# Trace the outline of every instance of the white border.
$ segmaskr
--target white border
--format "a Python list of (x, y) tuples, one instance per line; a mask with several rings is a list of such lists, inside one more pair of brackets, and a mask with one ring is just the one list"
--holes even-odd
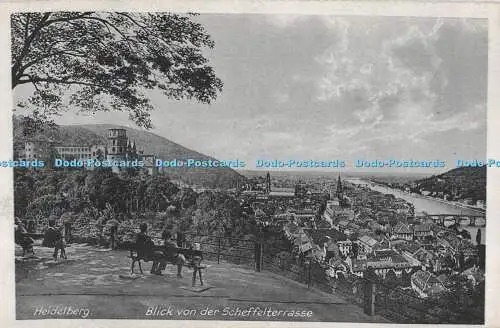
[[(489, 18), (489, 40), (488, 109), (488, 157), (500, 159), (500, 148), (496, 141), (500, 139), (500, 114), (498, 110), (500, 102), (500, 80), (499, 76), (500, 66), (500, 6), (494, 1), (478, 1), (473, 3), (460, 0), (451, 1), (446, 3), (415, 1), (290, 1), (220, 1), (216, 0), (204, 1), (152, 1), (148, 0), (136, 1), (87, 1), (15, 1), (8, 3), (0, 2), (0, 50), (1, 75), (0, 84), (2, 116), (0, 120), (0, 130), (2, 134), (0, 141), (0, 150), (1, 158), (8, 159), (12, 157), (12, 127), (11, 116), (12, 100), (10, 86), (10, 64), (9, 13), (17, 11), (80, 10), (164, 11), (211, 13), (257, 13), (351, 15), (466, 17)], [(233, 326), (244, 327), (259, 327), (263, 325), (270, 327), (331, 327), (388, 326), (379, 324), (339, 323), (326, 323), (215, 321), (184, 321), (106, 320), (45, 320), (15, 321), (15, 294), (14, 263), (12, 257), (14, 251), (13, 234), (13, 216), (12, 171), (8, 169), (0, 169), (0, 180), (3, 188), (0, 189), (0, 230), (2, 235), (0, 246), (1, 270), (0, 288), (1, 296), (0, 317), (2, 324), (24, 327), (46, 327), (116, 326), (121, 328), (128, 327), (174, 327), (180, 325), (207, 327)], [(486, 327), (500, 326), (500, 296), (496, 291), (500, 290), (500, 251), (498, 233), (500, 229), (500, 189), (500, 169), (489, 169), (487, 186), (488, 226), (486, 233), (487, 247), (487, 282)]]

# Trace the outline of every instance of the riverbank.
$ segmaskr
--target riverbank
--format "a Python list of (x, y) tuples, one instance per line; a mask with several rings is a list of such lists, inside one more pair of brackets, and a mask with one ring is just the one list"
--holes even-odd
[[(424, 213), (436, 215), (445, 214), (468, 216), (466, 215), (484, 215), (486, 214), (473, 209), (457, 205), (452, 202), (421, 195), (413, 194), (379, 184), (376, 183), (368, 179), (351, 178), (345, 180), (354, 185), (367, 185), (372, 190), (386, 194), (391, 194), (408, 202), (414, 206), (415, 213)], [(476, 236), (479, 229), (482, 235), (483, 243), (485, 243), (486, 233), (485, 227), (462, 226), (461, 229), (468, 231), (471, 236), (471, 240), (474, 245), (476, 242)]]
[[(472, 208), (463, 204), (462, 204), (428, 196), (408, 192), (398, 189), (392, 188), (368, 179), (350, 178), (345, 180), (356, 185), (368, 185), (370, 189), (388, 194), (392, 194), (397, 197), (404, 199), (412, 203), (416, 206), (415, 211), (422, 212), (426, 212), (430, 214), (445, 214), (478, 215), (483, 215), (486, 213), (480, 209)], [(412, 201), (419, 199), (442, 204), (442, 205), (446, 206), (446, 210), (453, 208), (461, 210), (459, 211), (435, 211), (433, 207), (427, 208), (423, 205), (421, 209), (417, 209), (418, 202)], [(463, 210), (468, 211), (464, 214)]]

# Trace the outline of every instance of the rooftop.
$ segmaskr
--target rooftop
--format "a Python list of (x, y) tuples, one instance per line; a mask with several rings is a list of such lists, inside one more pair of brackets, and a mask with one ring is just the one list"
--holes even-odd
[(360, 241), (372, 247), (375, 245), (376, 245), (377, 241), (374, 239), (366, 235), (364, 235), (358, 239), (360, 240)]
[(443, 291), (444, 287), (441, 281), (438, 280), (436, 276), (431, 273), (427, 271), (419, 270), (411, 276), (412, 282), (419, 288), (424, 291), (433, 293)]
[(394, 233), (399, 234), (411, 234), (412, 232), (409, 226), (400, 222), (394, 227)]
[(295, 193), (293, 191), (292, 193), (288, 192), (275, 191), (271, 191), (269, 194), (270, 197), (294, 197), (295, 195)]
[(329, 238), (334, 241), (343, 241), (347, 239), (346, 235), (340, 232), (335, 229), (328, 229), (320, 230), (306, 229), (307, 234), (310, 236), (315, 244), (321, 245), (329, 239)]
[(414, 226), (414, 231), (417, 232), (430, 232), (431, 230), (431, 225), (429, 224), (419, 224)]

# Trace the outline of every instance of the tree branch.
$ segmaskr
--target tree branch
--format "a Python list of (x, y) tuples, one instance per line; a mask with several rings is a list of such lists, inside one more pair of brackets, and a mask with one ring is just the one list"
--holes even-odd
[(20, 67), (23, 60), (29, 51), (32, 42), (39, 34), (42, 28), (44, 23), (47, 21), (51, 14), (50, 12), (46, 12), (41, 19), (39, 24), (35, 25), (33, 32), (28, 36), (24, 42), (22, 50), (19, 56), (16, 60), (14, 64), (11, 68), (12, 72), (11, 71), (12, 79), (12, 88), (14, 88), (17, 84), (18, 77), (24, 72), (19, 70)]
[(124, 34), (123, 33), (120, 29), (113, 24), (104, 19), (103, 19), (96, 17), (87, 17), (84, 19), (95, 20), (101, 22), (108, 30), (111, 34), (111, 30), (110, 32), (109, 28), (110, 27), (116, 31), (116, 32), (122, 36), (122, 37), (126, 42), (129, 48), (129, 50), (133, 51), (133, 49), (130, 43), (130, 41), (129, 37)]
[(73, 17), (55, 18), (57, 19), (47, 20), (45, 21), (43, 27), (45, 27), (57, 22), (67, 22), (73, 20), (82, 18), (93, 13), (94, 12), (83, 12), (83, 13), (77, 16)]
[(40, 91), (36, 83), (37, 82), (31, 81), (36, 90), (36, 91), (40, 92)]
[(20, 69), (21, 72), (23, 72), (28, 68), (38, 62), (51, 57), (63, 54), (71, 56), (80, 57), (85, 57), (85, 54), (81, 53), (74, 53), (67, 51), (59, 51), (57, 52), (49, 53), (49, 54), (42, 56), (38, 57), (27, 63), (23, 65)]
[(29, 23), (31, 14), (29, 13), (28, 12), (25, 25), (25, 29), (24, 40), (26, 42), (28, 38), (29, 28)]
[(26, 76), (30, 78), (26, 80), (20, 80), (18, 84), (34, 83), (38, 82), (42, 82), (58, 84), (75, 85), (82, 85), (96, 87), (103, 88), (107, 88), (108, 86), (89, 82), (79, 81), (73, 81), (65, 79), (59, 79), (47, 77), (47, 78), (32, 77), (34, 76), (24, 74), (23, 76)]

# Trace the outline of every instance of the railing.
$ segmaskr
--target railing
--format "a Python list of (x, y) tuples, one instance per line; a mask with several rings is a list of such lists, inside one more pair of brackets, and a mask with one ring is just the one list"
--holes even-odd
[[(432, 300), (420, 298), (409, 287), (407, 291), (402, 288), (387, 286), (375, 277), (368, 279), (343, 272), (325, 262), (321, 262), (314, 259), (305, 259), (289, 249), (277, 246), (267, 245), (264, 249), (262, 269), (277, 273), (316, 289), (329, 293), (334, 293), (342, 297), (349, 302), (364, 308), (365, 312), (370, 315), (380, 315), (394, 322), (401, 323), (427, 323), (431, 324), (444, 323), (469, 323), (480, 324), (484, 323), (484, 317), (468, 317)], [(336, 277), (330, 276), (337, 273)]]
[[(212, 260), (218, 263), (231, 263), (253, 267), (257, 271), (266, 270), (286, 277), (327, 293), (333, 293), (342, 297), (349, 302), (364, 308), (365, 313), (372, 315), (376, 314), (398, 323), (461, 323), (464, 317), (446, 308), (422, 299), (410, 292), (397, 288), (387, 286), (377, 280), (363, 278), (337, 270), (336, 278), (328, 272), (336, 269), (327, 263), (301, 257), (291, 244), (286, 245), (287, 241), (284, 237), (281, 243), (275, 244), (265, 239), (260, 241), (228, 236), (219, 236), (199, 234), (195, 232), (185, 232), (183, 240), (185, 247), (190, 244), (199, 243), (206, 259)], [(156, 241), (161, 240), (161, 231), (152, 229), (148, 232)], [(475, 318), (474, 323), (480, 324), (483, 318)]]
[(186, 243), (198, 243), (200, 244), (204, 254), (207, 254), (209, 259), (215, 260), (219, 263), (224, 262), (229, 262), (237, 264), (253, 265), (255, 261), (256, 242), (252, 240), (247, 240), (240, 238), (225, 236), (204, 235), (195, 233), (187, 232), (189, 233), (184, 233)]

